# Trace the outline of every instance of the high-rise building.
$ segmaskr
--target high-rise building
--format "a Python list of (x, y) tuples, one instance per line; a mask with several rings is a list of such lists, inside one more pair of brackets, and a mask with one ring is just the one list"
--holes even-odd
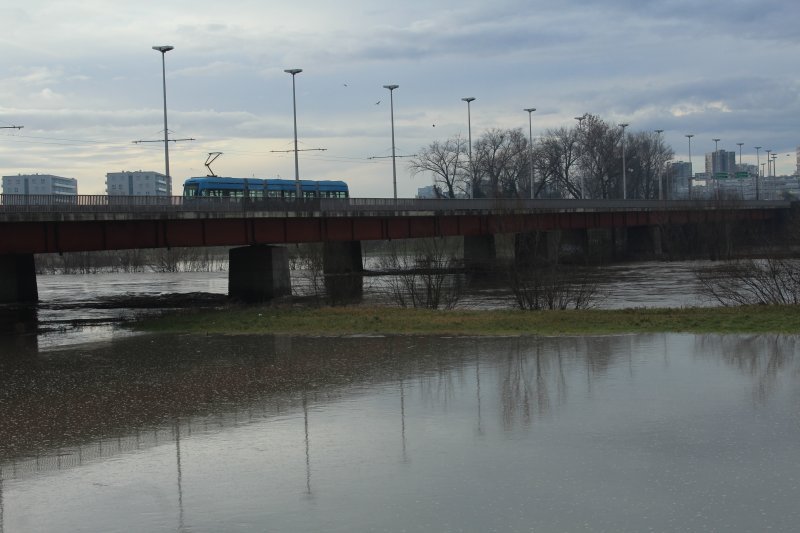
[(2, 176), (2, 193), (8, 195), (23, 195), (62, 196), (77, 196), (77, 180), (74, 178), (67, 178), (53, 175), (43, 174), (21, 174), (13, 176)]
[(795, 175), (799, 177), (800, 177), (800, 146), (798, 146), (796, 150), (796, 170)]
[(734, 173), (737, 171), (736, 160), (736, 153), (733, 151), (718, 150), (718, 151), (707, 153), (705, 155), (705, 173), (710, 177), (712, 177), (719, 173)]
[(692, 166), (691, 162), (677, 161), (670, 164), (670, 176), (677, 178), (692, 178)]
[(106, 173), (106, 187), (108, 196), (171, 196), (172, 192), (171, 179), (163, 174), (152, 171), (127, 171)]

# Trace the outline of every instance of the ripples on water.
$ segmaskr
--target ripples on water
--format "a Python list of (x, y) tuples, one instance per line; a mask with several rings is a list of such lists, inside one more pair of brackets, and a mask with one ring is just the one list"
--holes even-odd
[(598, 337), (481, 339), (409, 337), (324, 338), (189, 336), (139, 336), (44, 353), (20, 340), (15, 346), (4, 345), (0, 370), (0, 531), (303, 531), (796, 531), (800, 490), (800, 361), (796, 336), (635, 335)]

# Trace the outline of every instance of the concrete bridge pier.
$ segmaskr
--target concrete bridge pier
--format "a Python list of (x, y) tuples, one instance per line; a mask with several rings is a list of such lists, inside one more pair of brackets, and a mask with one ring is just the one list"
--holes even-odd
[(526, 268), (550, 261), (550, 256), (548, 253), (548, 233), (541, 231), (534, 231), (532, 232), (518, 233), (514, 235), (514, 265), (518, 268)]
[(615, 230), (612, 228), (594, 228), (587, 230), (587, 258), (590, 263), (599, 264), (610, 262), (618, 255), (615, 250)]
[(478, 236), (464, 236), (463, 253), (464, 266), (471, 272), (480, 274), (489, 272), (495, 268), (496, 262), (496, 251), (494, 235), (482, 235)]
[(558, 262), (562, 261), (572, 263), (586, 263), (589, 247), (589, 237), (586, 229), (573, 229), (569, 230), (560, 230), (557, 252), (558, 256)]
[(323, 243), (323, 269), (326, 293), (329, 302), (333, 304), (360, 300), (363, 295), (363, 269), (361, 241), (334, 241)]
[(627, 250), (630, 255), (639, 256), (660, 256), (662, 253), (662, 245), (661, 232), (659, 226), (636, 226), (627, 229)]
[(270, 300), (277, 297), (291, 294), (291, 288), (288, 250), (284, 247), (278, 246), (257, 245), (233, 248), (229, 252), (229, 288), (228, 293), (230, 297), (248, 303), (256, 303)]
[(572, 230), (557, 230), (521, 233), (515, 235), (514, 249), (515, 253), (515, 263), (518, 267), (522, 267), (545, 263), (556, 264), (564, 261), (569, 262), (585, 262), (589, 249), (589, 237), (586, 229), (574, 229)]
[(38, 301), (38, 292), (35, 268), (34, 254), (9, 254), (0, 256), (0, 303), (29, 303)]

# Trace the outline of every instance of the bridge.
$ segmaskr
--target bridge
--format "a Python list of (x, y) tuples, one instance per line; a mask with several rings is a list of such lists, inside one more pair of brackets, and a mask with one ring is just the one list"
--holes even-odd
[[(553, 254), (553, 239), (566, 240), (587, 249), (593, 241), (596, 247), (622, 251), (645, 247), (660, 252), (661, 228), (732, 221), (781, 222), (792, 207), (789, 201), (608, 200), (480, 199), (306, 199), (288, 202), (276, 199), (113, 196), (40, 196), (0, 195), (0, 302), (36, 301), (37, 297), (34, 254), (149, 248), (236, 246), (230, 252), (229, 294), (252, 302), (289, 293), (288, 254), (282, 244), (324, 242), (324, 274), (349, 274), (361, 272), (361, 241), (463, 236), (465, 265), (477, 268), (485, 267), (494, 261), (494, 235), (516, 234), (515, 252), (519, 260), (530, 254)], [(530, 235), (537, 235), (533, 246)]]

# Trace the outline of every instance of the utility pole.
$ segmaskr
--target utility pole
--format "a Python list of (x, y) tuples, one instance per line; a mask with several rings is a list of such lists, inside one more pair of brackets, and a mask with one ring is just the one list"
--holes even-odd
[[(657, 175), (658, 179), (658, 199), (663, 200), (662, 178), (661, 165), (660, 161), (658, 161)], [(660, 146), (661, 136), (664, 130), (662, 128), (654, 130), (658, 137), (659, 142), (658, 149), (660, 151)]]

